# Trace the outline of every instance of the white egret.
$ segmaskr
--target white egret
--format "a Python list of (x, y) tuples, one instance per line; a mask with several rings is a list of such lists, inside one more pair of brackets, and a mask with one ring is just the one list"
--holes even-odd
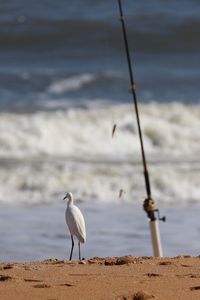
[(75, 206), (73, 202), (74, 202), (72, 193), (68, 192), (63, 199), (63, 200), (68, 199), (66, 212), (65, 213), (65, 218), (71, 235), (71, 239), (72, 243), (70, 256), (69, 261), (70, 259), (71, 261), (73, 252), (74, 244), (73, 236), (75, 235), (76, 236), (78, 240), (79, 254), (79, 260), (81, 260), (81, 254), (80, 247), (80, 243), (85, 243), (86, 239), (86, 231), (84, 218), (80, 210), (77, 206)]

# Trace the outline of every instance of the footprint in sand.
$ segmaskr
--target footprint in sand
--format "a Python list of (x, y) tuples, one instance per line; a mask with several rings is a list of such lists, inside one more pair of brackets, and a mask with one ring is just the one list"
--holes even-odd
[(115, 299), (118, 300), (142, 300), (155, 299), (155, 296), (153, 295), (151, 295), (143, 291), (140, 291), (134, 294), (135, 295), (128, 296), (122, 295), (124, 296), (119, 296)]
[(194, 278), (200, 278), (200, 275), (198, 274), (193, 274), (189, 277)]
[(11, 279), (13, 278), (7, 275), (0, 275), (0, 281), (6, 281)]
[(192, 265), (182, 264), (180, 265), (183, 267), (192, 267)]
[(43, 283), (39, 284), (37, 284), (32, 287), (36, 288), (50, 288), (51, 286), (47, 284)]
[(43, 282), (41, 280), (33, 279), (28, 279), (24, 278), (24, 281), (27, 282)]
[(157, 277), (162, 276), (162, 275), (155, 273), (148, 273), (144, 275), (147, 275), (149, 277)]
[(74, 285), (66, 283), (65, 284), (61, 284), (58, 286), (65, 286), (70, 287), (74, 286)]
[(189, 273), (187, 274), (181, 274), (175, 275), (176, 277), (183, 278), (187, 277), (192, 278), (200, 278), (200, 275), (199, 274), (195, 274)]
[(195, 287), (191, 287), (190, 290), (194, 291), (195, 290), (200, 290), (200, 286), (193, 286)]
[(124, 257), (115, 258), (109, 257), (105, 259), (105, 264), (106, 266), (119, 265), (127, 265), (133, 263), (135, 263), (136, 262), (134, 257), (130, 256), (122, 256)]
[(144, 300), (153, 299), (156, 297), (153, 295), (151, 295), (143, 291), (139, 291), (141, 292), (137, 292), (137, 293), (133, 295), (133, 300)]
[(14, 265), (12, 264), (7, 264), (3, 266), (3, 267), (1, 268), (5, 270), (14, 268)]
[(165, 266), (170, 265), (175, 264), (173, 262), (169, 261), (162, 261), (164, 262), (160, 262), (159, 265), (162, 265), (164, 266), (167, 265)]

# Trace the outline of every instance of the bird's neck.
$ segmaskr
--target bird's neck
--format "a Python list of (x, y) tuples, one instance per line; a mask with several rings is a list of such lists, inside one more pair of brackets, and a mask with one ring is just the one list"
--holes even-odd
[(68, 205), (67, 203), (68, 207), (73, 205), (73, 199), (72, 198), (68, 200)]

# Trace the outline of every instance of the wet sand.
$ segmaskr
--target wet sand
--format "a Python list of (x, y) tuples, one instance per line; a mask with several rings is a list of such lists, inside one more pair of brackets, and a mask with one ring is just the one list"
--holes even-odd
[(149, 299), (172, 300), (200, 299), (200, 257), (181, 256), (173, 258), (163, 258), (141, 257), (126, 256), (114, 258), (94, 258), (87, 260), (69, 262), (64, 260), (51, 259), (39, 262), (23, 263), (0, 263), (0, 300), (37, 299), (53, 300), (66, 299), (113, 299), (124, 300), (128, 299), (141, 300)]

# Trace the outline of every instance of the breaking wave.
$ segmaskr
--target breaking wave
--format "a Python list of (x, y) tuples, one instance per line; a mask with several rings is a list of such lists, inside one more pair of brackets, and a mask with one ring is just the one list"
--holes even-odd
[[(143, 179), (139, 142), (133, 106), (127, 105), (116, 105), (104, 106), (100, 105), (85, 109), (78, 109), (58, 110), (54, 112), (42, 111), (30, 114), (1, 113), (0, 120), (0, 202), (9, 203), (24, 203), (29, 204), (54, 202), (67, 190), (73, 191), (80, 200), (119, 201), (118, 196), (119, 189), (123, 188), (126, 192), (123, 197), (123, 201), (139, 201), (145, 198), (145, 189)], [(164, 104), (153, 103), (140, 106), (142, 128), (144, 135), (144, 143), (151, 176), (153, 194), (160, 203), (195, 203), (200, 201), (199, 175), (200, 171), (199, 155), (200, 151), (200, 107), (196, 105), (186, 105), (178, 103)], [(112, 129), (114, 124), (117, 125), (115, 134), (112, 139)]]

